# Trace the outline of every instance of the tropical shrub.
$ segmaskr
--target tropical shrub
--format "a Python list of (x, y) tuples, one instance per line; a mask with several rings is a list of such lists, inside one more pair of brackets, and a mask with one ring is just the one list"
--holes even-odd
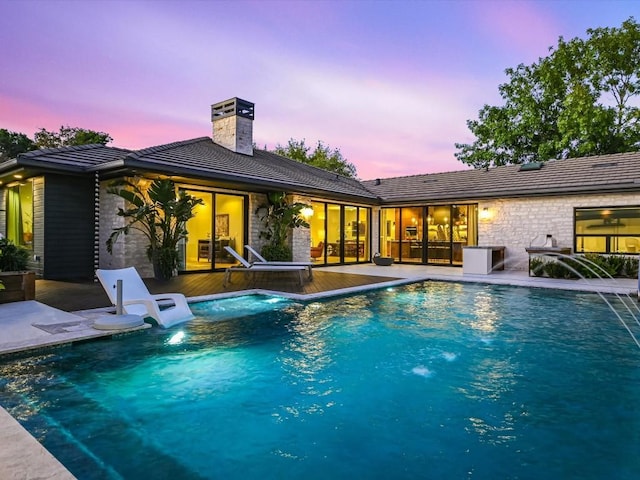
[(301, 214), (303, 208), (308, 206), (298, 202), (289, 202), (286, 192), (271, 192), (267, 194), (267, 201), (256, 208), (256, 214), (265, 228), (259, 233), (259, 237), (266, 239), (268, 243), (261, 248), (261, 253), (268, 261), (288, 261), (292, 260), (292, 253), (287, 241), (288, 235), (291, 229), (302, 227), (308, 228), (309, 224), (305, 221)]
[(6, 238), (0, 238), (0, 271), (21, 271), (26, 269), (30, 254), (28, 250), (16, 245), (10, 240)]
[(139, 184), (123, 180), (115, 181), (107, 191), (127, 201), (126, 208), (118, 208), (117, 215), (125, 218), (126, 222), (124, 226), (114, 229), (106, 243), (108, 252), (112, 253), (114, 244), (122, 234), (126, 235), (132, 230), (136, 230), (142, 233), (149, 241), (146, 252), (149, 259), (153, 263), (155, 277), (159, 279), (167, 279), (173, 276), (178, 267), (178, 257), (177, 246), (179, 242), (187, 236), (186, 222), (195, 216), (193, 211), (196, 205), (204, 203), (201, 199), (192, 196), (183, 191), (176, 192), (175, 183), (169, 179), (157, 179), (152, 182), (147, 190), (143, 190)]

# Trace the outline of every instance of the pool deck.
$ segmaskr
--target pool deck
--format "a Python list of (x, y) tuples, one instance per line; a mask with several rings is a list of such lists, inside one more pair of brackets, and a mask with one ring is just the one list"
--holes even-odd
[[(185, 275), (172, 282), (160, 284), (145, 280), (152, 293), (183, 292), (191, 302), (255, 293), (280, 295), (299, 300), (311, 300), (428, 280), (506, 285), (569, 290), (637, 296), (638, 280), (631, 279), (562, 280), (528, 276), (525, 271), (500, 271), (485, 275), (464, 275), (461, 268), (408, 265), (404, 264), (385, 267), (368, 264), (328, 267), (314, 270), (314, 279), (302, 287), (285, 280), (258, 281), (246, 279), (235, 280), (230, 288), (222, 288), (222, 273)], [(37, 294), (36, 301), (18, 302), (0, 305), (0, 356), (94, 339), (100, 337), (126, 334), (137, 329), (104, 331), (93, 329), (92, 324), (99, 317), (114, 312), (99, 284), (72, 284), (60, 282), (41, 281), (36, 288)], [(76, 478), (0, 406), (0, 479), (71, 479)]]

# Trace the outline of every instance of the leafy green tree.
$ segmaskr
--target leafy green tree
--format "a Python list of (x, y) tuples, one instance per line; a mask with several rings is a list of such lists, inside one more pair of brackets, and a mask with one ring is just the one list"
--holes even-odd
[(276, 261), (288, 261), (292, 260), (292, 253), (287, 243), (288, 235), (291, 229), (302, 227), (308, 228), (309, 225), (302, 216), (302, 211), (307, 205), (297, 202), (289, 202), (286, 192), (271, 192), (267, 194), (267, 201), (259, 205), (256, 209), (256, 214), (263, 223), (264, 229), (260, 232), (259, 237), (267, 240), (269, 243), (262, 248), (261, 253), (267, 260)]
[(33, 150), (37, 148), (33, 141), (23, 133), (13, 132), (6, 129), (0, 129), (0, 160), (14, 158), (21, 153)]
[(35, 133), (34, 138), (37, 148), (52, 148), (68, 146), (74, 146), (92, 144), (100, 144), (105, 145), (114, 139), (109, 134), (76, 127), (61, 126), (59, 132), (49, 131), (42, 128)]
[(471, 144), (456, 143), (456, 159), (477, 168), (534, 161), (634, 151), (640, 148), (640, 109), (637, 105), (637, 98), (640, 93), (640, 25), (631, 17), (618, 28), (587, 29), (588, 39), (575, 38), (566, 42), (561, 36), (556, 47), (552, 47), (548, 56), (529, 66), (523, 65), (505, 70), (510, 82), (498, 86), (504, 102), (502, 106), (485, 106), (479, 111), (478, 120), (468, 120), (467, 125), (477, 139)]
[(329, 171), (348, 177), (357, 178), (356, 166), (347, 161), (342, 155), (339, 149), (332, 149), (321, 141), (318, 142), (314, 150), (310, 152), (311, 148), (306, 145), (304, 139), (299, 141), (290, 138), (286, 146), (277, 145), (274, 151), (276, 154)]

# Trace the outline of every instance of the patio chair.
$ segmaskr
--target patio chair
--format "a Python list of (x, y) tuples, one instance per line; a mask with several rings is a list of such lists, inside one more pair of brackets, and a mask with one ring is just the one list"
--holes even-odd
[[(96, 270), (96, 274), (113, 305), (117, 303), (117, 280), (122, 280), (122, 290), (123, 310), (128, 314), (140, 315), (144, 318), (150, 317), (163, 328), (167, 328), (194, 318), (184, 295), (179, 293), (159, 294), (155, 295), (150, 293), (134, 267), (110, 270), (100, 269)], [(173, 305), (161, 310), (159, 302), (163, 300), (171, 301)]]
[(311, 258), (316, 259), (324, 255), (324, 242), (320, 241), (317, 247), (311, 246), (310, 249), (310, 254)]
[(284, 261), (268, 261), (259, 253), (249, 245), (245, 245), (245, 248), (258, 260), (253, 265), (270, 265), (279, 266), (277, 265), (285, 266), (287, 265), (302, 266), (308, 269), (308, 276), (310, 280), (313, 278), (313, 274), (312, 269), (313, 262)]
[(234, 271), (243, 271), (246, 275), (247, 273), (266, 272), (298, 272), (299, 278), (299, 283), (302, 287), (303, 282), (302, 273), (307, 267), (300, 265), (274, 265), (255, 263), (254, 264), (250, 263), (232, 248), (226, 245), (224, 249), (238, 261), (241, 265), (236, 265), (226, 268), (223, 280), (223, 287), (226, 287), (228, 283), (231, 283), (231, 273)]

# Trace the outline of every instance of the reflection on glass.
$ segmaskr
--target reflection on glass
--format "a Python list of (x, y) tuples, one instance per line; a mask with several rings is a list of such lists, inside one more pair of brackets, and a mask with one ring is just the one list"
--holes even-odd
[(640, 208), (634, 207), (620, 207), (616, 208), (580, 208), (575, 210), (575, 251), (583, 253), (611, 253), (634, 254), (640, 253)]
[(7, 203), (6, 207), (7, 211), (6, 218), (7, 224), (6, 226), (7, 238), (17, 245), (30, 249), (33, 247), (33, 184), (30, 180), (26, 182), (7, 188)]
[(186, 240), (180, 247), (180, 269), (188, 271), (207, 270), (214, 268), (224, 268), (234, 264), (235, 260), (225, 251), (224, 246), (230, 246), (242, 254), (244, 247), (244, 197), (237, 195), (220, 194), (205, 191), (187, 190), (190, 195), (203, 200), (203, 204), (196, 206), (194, 210), (195, 216), (188, 221), (186, 225), (188, 236)]

